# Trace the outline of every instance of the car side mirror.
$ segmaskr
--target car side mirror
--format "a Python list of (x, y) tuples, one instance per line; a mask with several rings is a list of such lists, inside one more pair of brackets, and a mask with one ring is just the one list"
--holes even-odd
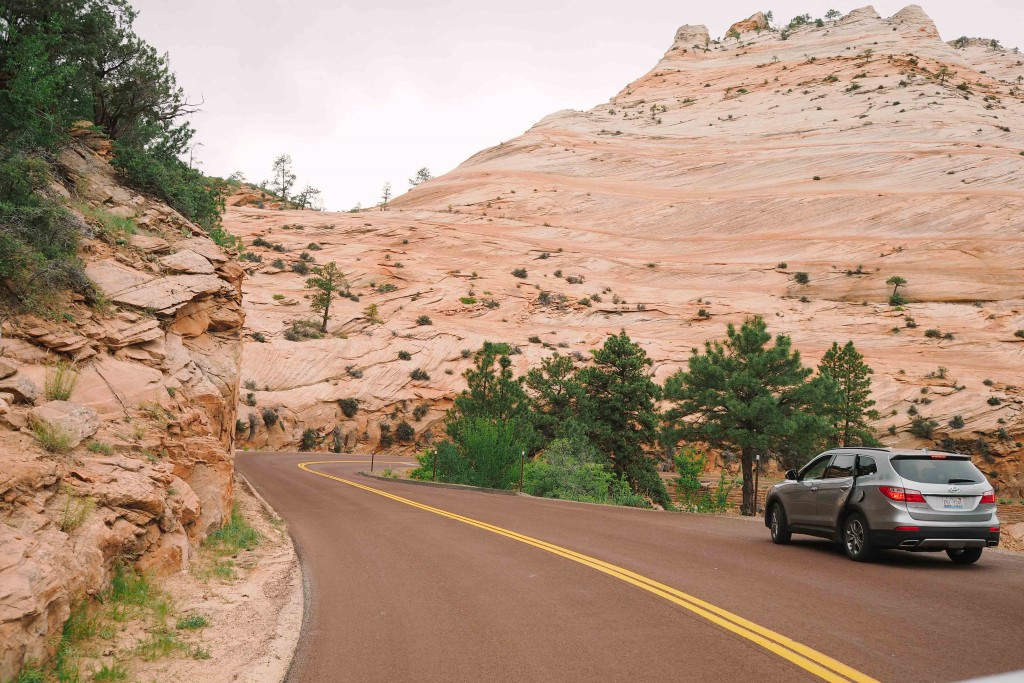
[(788, 480), (798, 480), (798, 475), (796, 470), (790, 469), (785, 474), (785, 478)]

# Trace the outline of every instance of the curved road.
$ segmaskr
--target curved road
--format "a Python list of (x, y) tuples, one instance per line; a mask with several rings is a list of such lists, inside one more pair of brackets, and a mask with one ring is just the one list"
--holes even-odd
[[(784, 547), (772, 545), (760, 520), (674, 514), (383, 481), (358, 475), (369, 468), (369, 456), (239, 452), (236, 466), (287, 522), (302, 562), (308, 593), (302, 633), (288, 679), (292, 683), (339, 681), (691, 681), (951, 681), (1024, 668), (1024, 557), (989, 550), (974, 567), (955, 566), (942, 554), (887, 553), (876, 564), (853, 564), (828, 542), (808, 538)], [(411, 464), (411, 459), (377, 456), (376, 468)]]

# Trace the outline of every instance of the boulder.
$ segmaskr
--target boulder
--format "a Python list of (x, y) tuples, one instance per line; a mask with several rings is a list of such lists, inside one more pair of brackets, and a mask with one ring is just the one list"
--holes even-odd
[(31, 410), (32, 420), (45, 422), (60, 429), (70, 436), (72, 441), (71, 446), (74, 447), (78, 445), (85, 439), (95, 434), (99, 427), (99, 419), (97, 413), (90, 408), (76, 403), (58, 400), (48, 402)]
[(0, 359), (0, 380), (6, 379), (14, 375), (18, 371), (18, 367), (7, 361)]
[(40, 391), (37, 385), (26, 377), (19, 373), (2, 380), (0, 380), (0, 393), (11, 394), (14, 403), (24, 403), (33, 404), (40, 397)]
[[(143, 235), (133, 235), (130, 239), (131, 245), (147, 253), (162, 253), (170, 250), (170, 246), (168, 242), (162, 238)], [(148, 223), (149, 219), (145, 221), (139, 221)]]

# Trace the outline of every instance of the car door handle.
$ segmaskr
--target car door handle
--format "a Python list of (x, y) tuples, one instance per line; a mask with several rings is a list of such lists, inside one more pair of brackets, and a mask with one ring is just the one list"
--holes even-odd
[(850, 485), (847, 485), (843, 486), (839, 486), (840, 490), (848, 490), (850, 487)]
[(819, 487), (815, 486), (814, 486), (809, 489), (812, 491), (817, 491)]

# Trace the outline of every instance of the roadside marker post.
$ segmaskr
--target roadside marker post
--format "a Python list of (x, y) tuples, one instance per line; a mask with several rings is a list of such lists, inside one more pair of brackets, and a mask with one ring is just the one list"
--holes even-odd
[(759, 477), (761, 457), (760, 454), (756, 454), (755, 483), (755, 517), (759, 512)]
[(371, 474), (374, 470), (374, 467), (375, 451), (371, 451)]
[(432, 481), (436, 481), (437, 457), (437, 453), (436, 448), (432, 451), (433, 458), (433, 462)]
[(521, 455), (521, 467), (520, 472), (519, 491), (522, 492), (523, 490), (523, 485), (525, 462), (525, 450), (522, 450)]

